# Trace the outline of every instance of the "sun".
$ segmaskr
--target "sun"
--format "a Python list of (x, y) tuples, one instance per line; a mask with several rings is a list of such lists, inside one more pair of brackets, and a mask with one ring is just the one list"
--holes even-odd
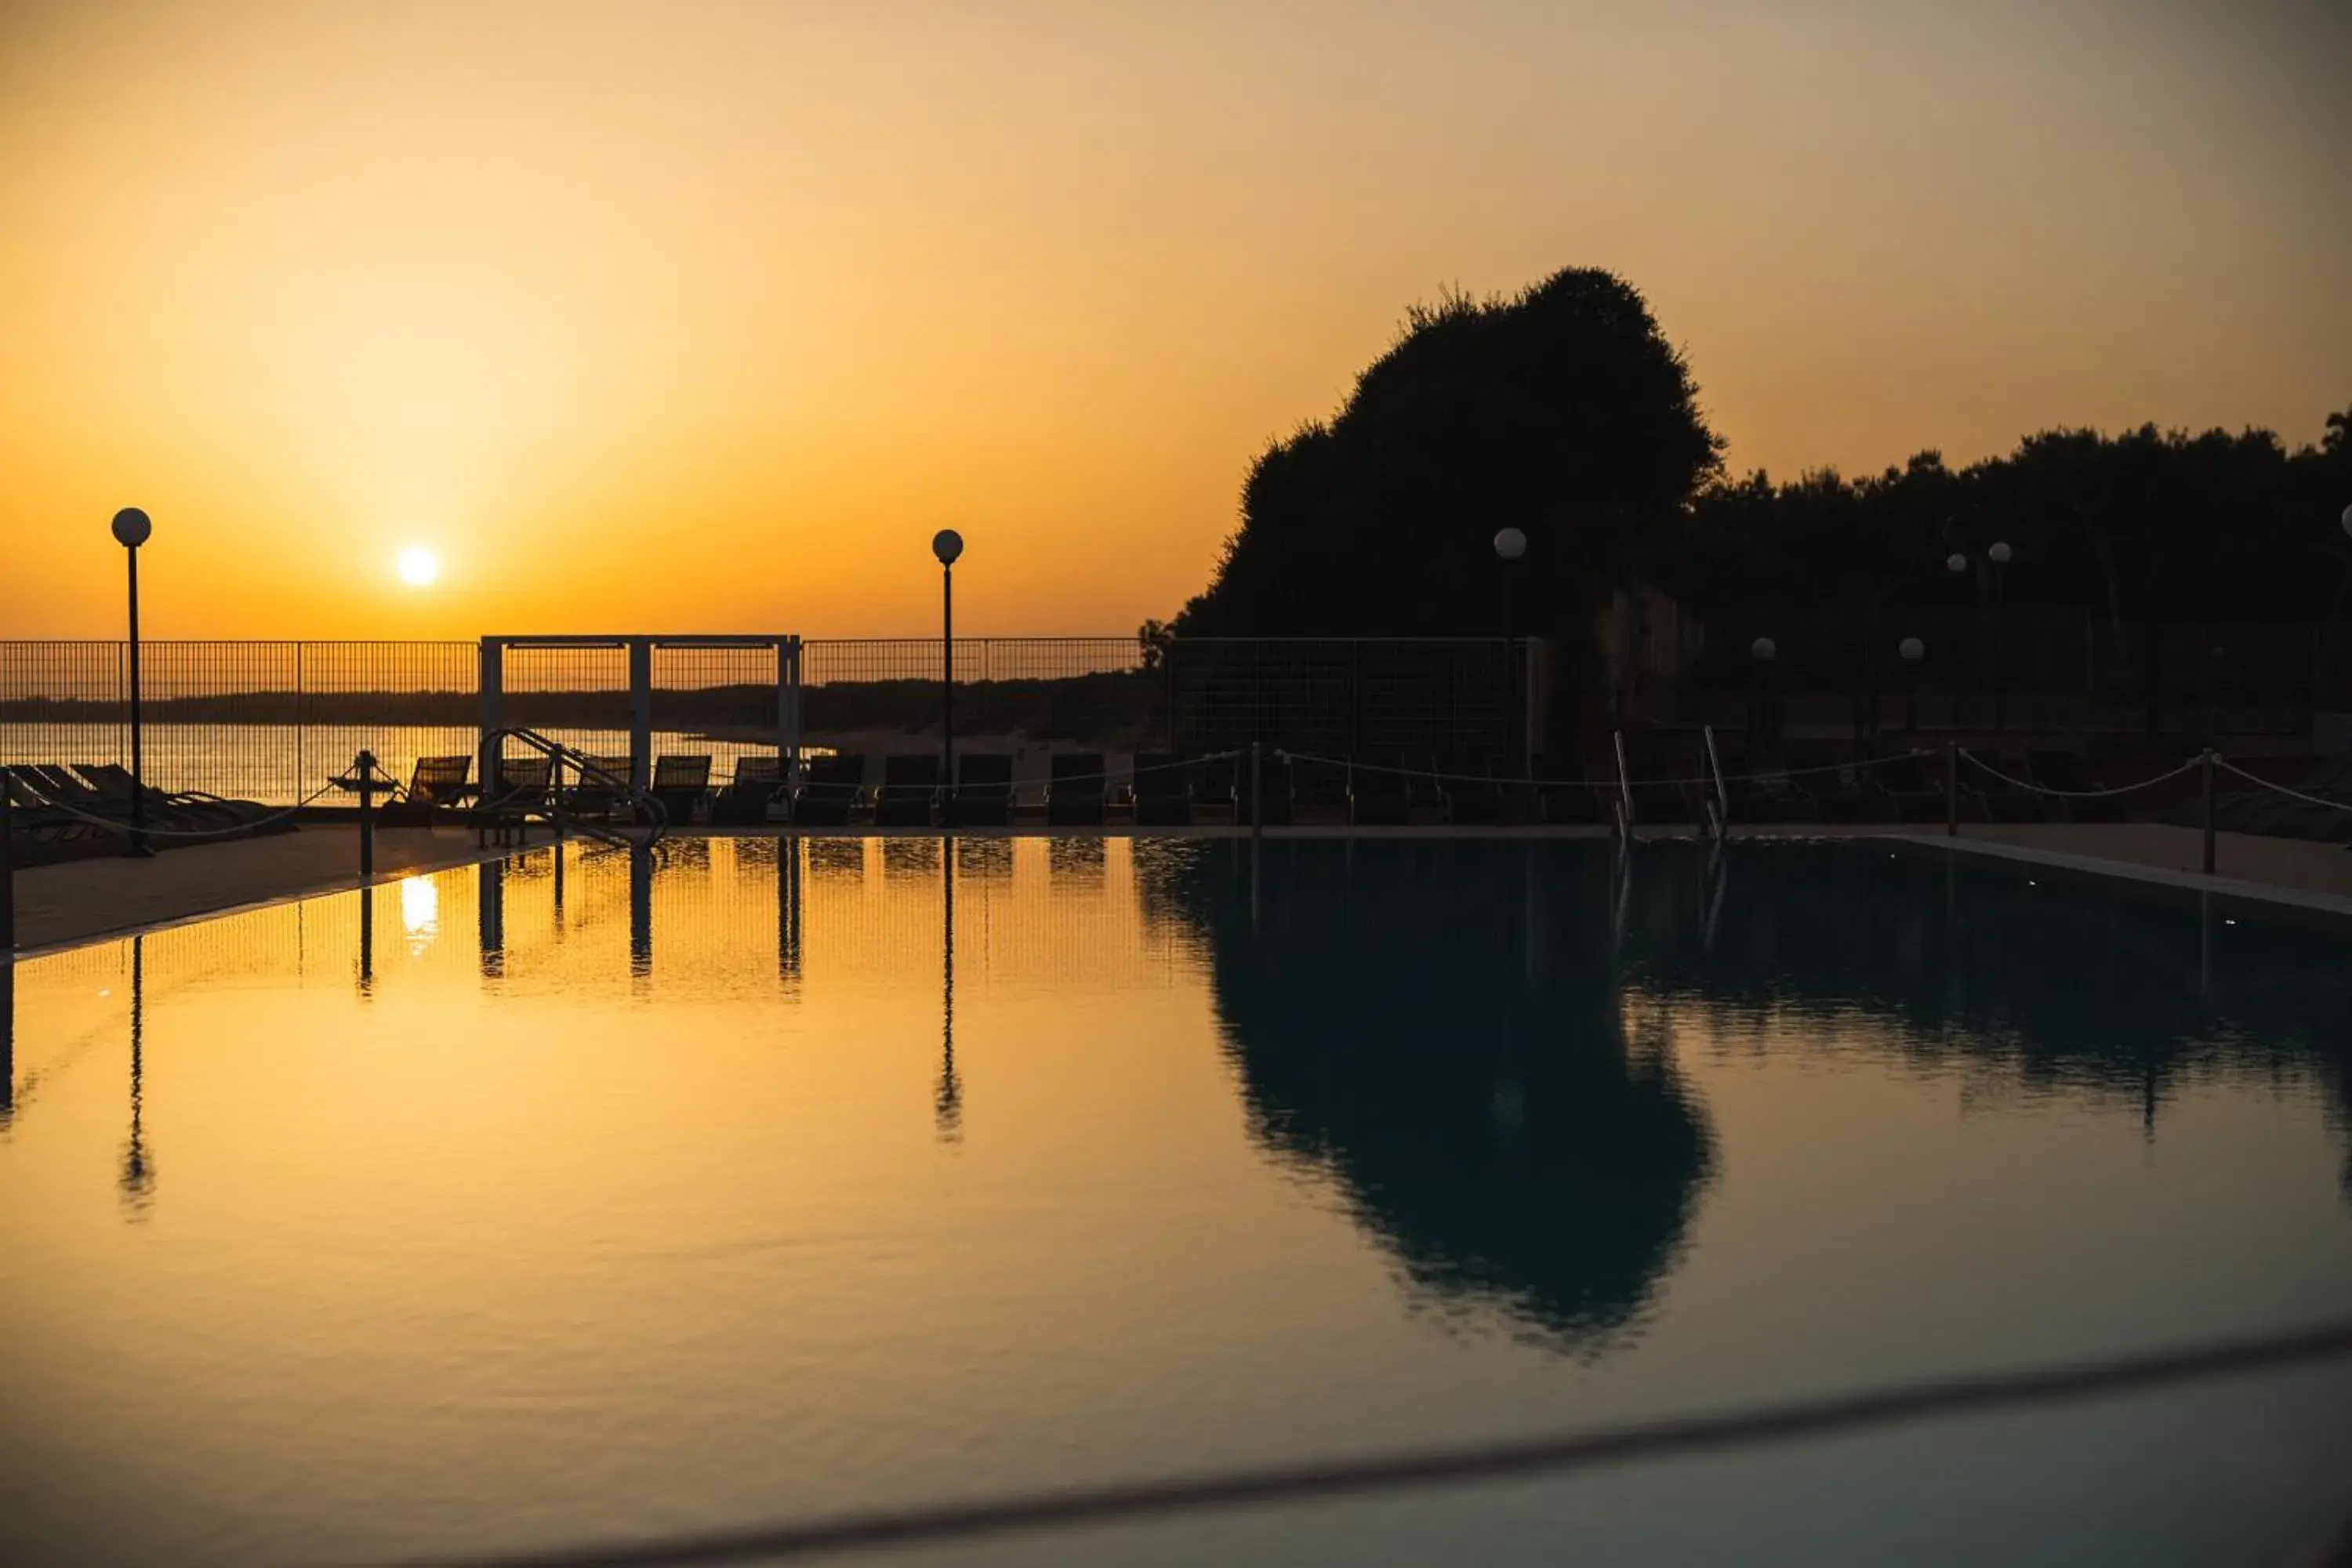
[(396, 574), (404, 583), (414, 587), (429, 586), (438, 578), (440, 566), (439, 557), (433, 550), (420, 546), (412, 546), (401, 552), (396, 562)]

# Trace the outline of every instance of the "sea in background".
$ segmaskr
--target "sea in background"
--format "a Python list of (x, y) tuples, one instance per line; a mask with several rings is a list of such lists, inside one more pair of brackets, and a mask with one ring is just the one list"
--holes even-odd
[[(317, 793), (330, 777), (349, 771), (361, 749), (371, 750), (384, 771), (404, 784), (423, 756), (472, 754), (478, 734), (472, 726), (315, 725), (148, 722), (142, 729), (143, 771), (148, 784), (168, 791), (194, 790), (274, 805), (290, 805)], [(130, 763), (130, 737), (127, 724), (0, 723), (0, 764)], [(656, 730), (655, 754), (710, 755), (713, 783), (725, 781), (741, 755), (774, 756), (774, 746), (712, 739), (688, 731)], [(627, 731), (551, 728), (549, 736), (593, 756), (626, 758), (630, 748)]]

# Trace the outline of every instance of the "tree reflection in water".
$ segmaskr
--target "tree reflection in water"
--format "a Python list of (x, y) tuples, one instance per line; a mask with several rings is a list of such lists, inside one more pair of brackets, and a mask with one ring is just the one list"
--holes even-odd
[(1643, 845), (1620, 887), (1607, 844), (1284, 840), (1264, 845), (1255, 921), (1250, 849), (1235, 843), (1139, 845), (1138, 875), (1155, 913), (1197, 931), (1255, 1133), (1270, 1150), (1328, 1173), (1357, 1216), (1423, 1289), (1447, 1305), (1489, 1300), (1572, 1343), (1587, 1344), (1635, 1320), (1675, 1259), (1716, 1163), (1706, 1117), (1665, 1051), (1628, 1037), (1627, 1018), (1699, 1011), (1779, 1050), (1880, 1050), (1928, 1070), (2010, 1078), (2026, 1091), (2131, 1103), (2154, 1138), (2170, 1099), (2199, 1081), (2301, 1082), (2340, 1131), (2352, 1135), (2352, 973), (2341, 925), (2108, 882), (2061, 885), (2039, 868), (1863, 844)]
[[(1636, 921), (1627, 940), (1628, 978), (1643, 988), (1738, 1019), (1867, 1015), (1888, 1024), (1876, 1037), (1917, 1066), (2004, 1069), (2026, 1090), (2135, 1100), (2153, 1138), (2166, 1105), (2182, 1088), (2218, 1078), (2265, 1082), (2294, 1077), (2319, 1086), (2337, 1131), (2352, 1136), (2352, 951), (2341, 919), (2094, 879), (2059, 879), (2044, 868), (1874, 847), (1759, 843), (1730, 847), (1717, 907), (1704, 854), (1687, 846), (1651, 847), (1637, 854)], [(1780, 1029), (1775, 1043), (1800, 1045), (1816, 1031)]]
[(1610, 954), (1607, 859), (1528, 844), (1282, 841), (1265, 845), (1255, 932), (1247, 852), (1232, 844), (1139, 846), (1138, 874), (1156, 911), (1195, 927), (1205, 939), (1216, 1004), (1255, 1136), (1273, 1151), (1330, 1174), (1360, 1222), (1442, 1306), (1487, 1301), (1572, 1343), (1596, 1342), (1637, 1317), (1677, 1252), (1713, 1163), (1709, 1129), (1665, 1053), (1628, 1045)]

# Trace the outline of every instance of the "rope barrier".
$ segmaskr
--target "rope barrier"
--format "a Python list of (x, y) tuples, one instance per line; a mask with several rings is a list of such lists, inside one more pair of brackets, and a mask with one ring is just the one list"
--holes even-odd
[[(1515, 785), (1539, 789), (1613, 786), (1613, 779), (1512, 777), (1507, 775), (1452, 773), (1431, 769), (1417, 769), (1276, 750), (1273, 754), (1278, 759), (1438, 781)], [(1777, 781), (1870, 768), (1906, 760), (1924, 759), (1936, 753), (1922, 748), (1885, 755), (1801, 768), (1769, 770), (1722, 775), (1722, 783)], [(1717, 782), (1712, 774), (1687, 777), (1633, 778), (1628, 782), (1637, 786), (1706, 786)]]
[[(295, 805), (264, 816), (218, 828), (204, 829), (173, 829), (144, 826), (135, 830), (143, 837), (194, 840), (239, 836), (289, 817), (318, 801), (337, 787), (331, 783)], [(44, 792), (35, 782), (18, 774), (23, 792), (39, 805), (127, 837), (134, 831), (127, 822), (89, 813)]]
[(2352, 811), (2352, 804), (2314, 795), (2258, 777), (2217, 755), (2216, 765), (2266, 790), (2313, 805), (2340, 811)]
[(665, 1568), (764, 1562), (977, 1539), (1025, 1530), (1184, 1516), (1210, 1510), (1578, 1472), (1610, 1465), (1776, 1445), (1924, 1419), (2078, 1402), (2352, 1356), (2352, 1320), (2339, 1320), (2296, 1330), (2106, 1359), (1955, 1377), (1519, 1440), (1003, 1496), (965, 1502), (849, 1513), (797, 1523), (726, 1530), (625, 1543), (611, 1542), (408, 1562), (406, 1568)]
[(2062, 790), (2015, 778), (1992, 765), (1965, 748), (1958, 748), (1958, 754), (1989, 775), (2016, 789), (2061, 798), (2085, 799), (2112, 797), (2134, 793), (2168, 781), (2200, 766), (2200, 759), (2191, 759), (2168, 772), (2138, 783), (2116, 788), (2076, 791)]

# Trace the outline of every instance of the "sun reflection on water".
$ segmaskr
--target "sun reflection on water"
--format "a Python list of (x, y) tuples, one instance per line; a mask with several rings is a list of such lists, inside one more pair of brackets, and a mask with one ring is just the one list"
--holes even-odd
[(439, 933), (439, 900), (437, 884), (432, 877), (410, 875), (398, 884), (401, 921), (412, 955), (421, 955)]

